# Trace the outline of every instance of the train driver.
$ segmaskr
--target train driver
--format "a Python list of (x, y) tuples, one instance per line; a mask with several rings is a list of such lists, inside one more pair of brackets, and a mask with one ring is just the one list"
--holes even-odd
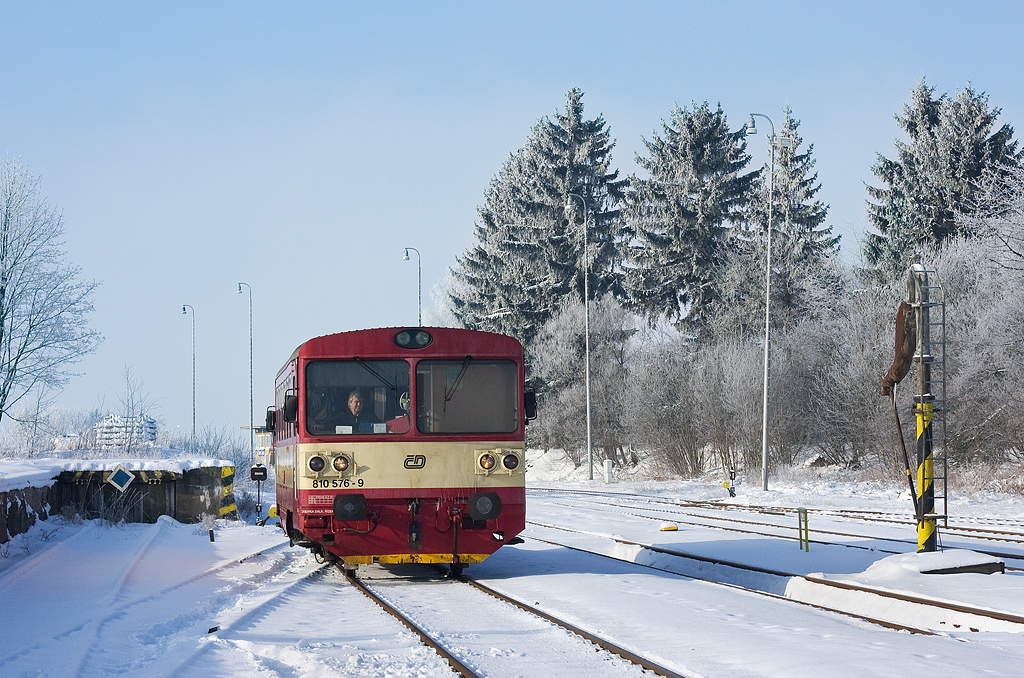
[(365, 429), (372, 429), (372, 424), (379, 423), (379, 419), (374, 416), (371, 411), (364, 408), (364, 400), (362, 394), (359, 389), (355, 389), (350, 392), (347, 402), (347, 410), (344, 414), (342, 424), (348, 426), (352, 426), (354, 431), (365, 431)]

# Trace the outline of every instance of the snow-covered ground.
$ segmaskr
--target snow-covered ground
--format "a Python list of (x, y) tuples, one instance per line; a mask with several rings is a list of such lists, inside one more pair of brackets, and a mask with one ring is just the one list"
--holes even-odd
[[(106, 527), (95, 521), (76, 526), (52, 517), (0, 549), (0, 677), (162, 676), (453, 676), (446, 664), (345, 582), (342, 576), (286, 542), (278, 528), (220, 521), (212, 543), (205, 528), (162, 519), (157, 524)], [(524, 544), (506, 547), (467, 574), (688, 676), (1019, 676), (1024, 658), (1024, 633), (949, 630), (932, 637), (899, 632), (776, 599), (527, 539)], [(663, 499), (717, 499), (735, 504), (857, 508), (909, 512), (909, 501), (894, 484), (848, 482), (825, 472), (798, 480), (772, 482), (768, 491), (743, 483), (732, 500), (718, 482), (617, 479), (610, 485), (585, 479), (585, 472), (548, 455), (530, 460), (528, 519), (537, 523), (571, 526), (583, 532), (565, 536), (579, 546), (645, 562), (658, 560), (649, 552), (612, 545), (609, 536), (800, 573), (814, 573), (1024, 614), (1024, 578), (1020, 573), (921, 575), (918, 556), (814, 544), (807, 554), (791, 542), (681, 525), (677, 532), (661, 532), (659, 520), (637, 518), (636, 511), (664, 511)], [(440, 632), (466, 663), (491, 676), (552, 676), (552, 657), (588, 651), (574, 638), (551, 639), (550, 631), (525, 627), (510, 611), (480, 616), (480, 604), (447, 581), (424, 584), (421, 623)], [(1024, 518), (1024, 498), (996, 495), (951, 498), (952, 516)], [(541, 489), (610, 489), (650, 497), (649, 506), (632, 496), (628, 512)], [(419, 583), (395, 581), (387, 571), (360, 570), (390, 594), (408, 596)], [(605, 676), (623, 675), (622, 664), (607, 660)], [(894, 525), (894, 536), (914, 540), (913, 530)], [(545, 529), (532, 524), (524, 536), (546, 538)], [(810, 531), (826, 529), (827, 517), (813, 517)]]

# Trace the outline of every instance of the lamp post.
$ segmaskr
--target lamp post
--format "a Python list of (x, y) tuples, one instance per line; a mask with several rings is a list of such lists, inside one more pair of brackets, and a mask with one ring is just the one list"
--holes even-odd
[(591, 406), (590, 369), (589, 296), (589, 266), (587, 222), (588, 214), (586, 201), (581, 195), (570, 193), (567, 197), (566, 210), (571, 209), (572, 203), (571, 198), (579, 199), (583, 209), (582, 236), (584, 248), (583, 256), (584, 262), (584, 295), (585, 317), (585, 375), (587, 450), (589, 474), (589, 481), (594, 479), (592, 436)]
[(416, 252), (417, 256), (418, 288), (418, 326), (422, 326), (422, 313), (421, 280), (421, 256), (419, 251), (413, 247), (406, 247), (403, 259), (405, 261), (410, 261), (409, 250)]
[(767, 234), (765, 301), (765, 316), (763, 380), (762, 455), (762, 490), (768, 490), (769, 411), (769, 376), (770, 354), (770, 310), (771, 276), (772, 232), (774, 194), (775, 146), (793, 147), (793, 140), (789, 138), (780, 139), (776, 137), (773, 123), (768, 116), (758, 113), (751, 113), (744, 132), (749, 136), (757, 133), (754, 117), (761, 117), (768, 121), (771, 128), (771, 134), (769, 138), (770, 153), (769, 202)]
[(250, 456), (250, 463), (254, 462), (254, 405), (253, 382), (253, 334), (252, 311), (252, 290), (250, 285), (240, 281), (238, 284), (237, 294), (241, 294), (243, 285), (247, 288), (249, 299), (249, 332), (250, 354)]
[(195, 340), (195, 314), (194, 309), (191, 305), (183, 304), (182, 309), (182, 314), (188, 314), (186, 309), (190, 309), (192, 313), (192, 416), (192, 433), (191, 442), (192, 452), (195, 448), (196, 412), (196, 385)]

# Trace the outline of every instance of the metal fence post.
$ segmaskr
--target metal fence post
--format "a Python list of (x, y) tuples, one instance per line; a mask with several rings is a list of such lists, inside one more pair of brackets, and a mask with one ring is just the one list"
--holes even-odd
[(798, 523), (799, 545), (805, 552), (809, 552), (809, 538), (808, 515), (806, 508), (800, 507), (802, 508), (798, 508)]

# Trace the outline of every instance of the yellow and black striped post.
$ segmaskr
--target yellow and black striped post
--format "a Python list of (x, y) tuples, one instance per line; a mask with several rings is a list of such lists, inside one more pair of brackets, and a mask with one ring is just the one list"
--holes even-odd
[(221, 467), (221, 496), (218, 517), (222, 518), (237, 519), (239, 518), (233, 492), (233, 485), (235, 470), (233, 466)]
[(918, 482), (917, 486), (918, 496), (918, 552), (935, 552), (937, 544), (936, 521), (934, 517), (934, 476), (932, 442), (932, 427), (931, 423), (933, 406), (931, 402), (919, 402), (917, 409), (917, 430)]
[(937, 544), (935, 510), (932, 420), (934, 396), (932, 392), (931, 375), (932, 360), (930, 334), (930, 309), (928, 271), (919, 263), (913, 266), (912, 275), (914, 281), (915, 321), (917, 325), (918, 349), (914, 359), (917, 364), (918, 391), (915, 400), (916, 404), (918, 481), (917, 489), (918, 552), (935, 552)]

